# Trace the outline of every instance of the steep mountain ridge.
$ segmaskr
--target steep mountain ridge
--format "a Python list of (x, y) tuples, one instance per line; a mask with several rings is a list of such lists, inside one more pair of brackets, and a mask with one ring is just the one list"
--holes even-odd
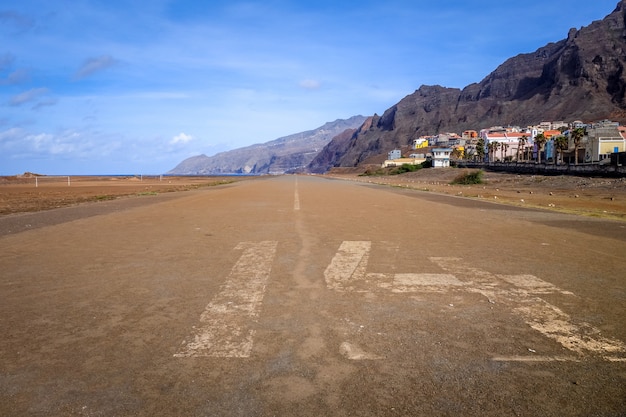
[(167, 173), (173, 175), (207, 175), (230, 174), (280, 174), (304, 169), (319, 152), (337, 135), (349, 129), (354, 129), (363, 123), (366, 118), (362, 116), (354, 116), (348, 119), (339, 119), (325, 124), (319, 128), (286, 136), (269, 142), (257, 144), (220, 153), (210, 157), (205, 155), (194, 156), (184, 160)]
[(322, 172), (334, 166), (356, 166), (372, 155), (384, 153), (394, 148), (408, 145), (418, 136), (450, 131), (459, 133), (468, 129), (478, 129), (495, 125), (527, 125), (546, 120), (575, 120), (592, 121), (608, 118), (622, 123), (626, 122), (626, 75), (623, 70), (626, 65), (626, 0), (622, 0), (610, 15), (579, 30), (571, 29), (566, 39), (542, 47), (531, 53), (520, 54), (507, 60), (480, 82), (469, 85), (462, 89), (423, 85), (379, 116), (374, 115), (369, 126), (363, 126), (348, 140), (331, 141), (312, 162), (309, 169), (314, 172)]

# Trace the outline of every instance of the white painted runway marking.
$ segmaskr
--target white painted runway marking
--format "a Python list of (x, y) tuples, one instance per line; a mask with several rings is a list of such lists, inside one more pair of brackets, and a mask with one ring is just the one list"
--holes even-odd
[[(344, 292), (368, 292), (376, 290), (386, 290), (394, 293), (437, 292), (458, 290), (482, 294), (492, 303), (498, 302), (511, 307), (513, 312), (521, 317), (531, 328), (556, 341), (571, 352), (582, 355), (586, 352), (592, 352), (601, 356), (604, 360), (618, 362), (626, 361), (623, 356), (626, 352), (626, 344), (622, 341), (602, 336), (600, 330), (584, 322), (575, 323), (569, 315), (538, 296), (546, 294), (559, 294), (567, 296), (575, 296), (571, 292), (562, 290), (552, 284), (532, 275), (499, 275), (468, 266), (463, 259), (450, 257), (432, 257), (428, 259), (444, 270), (445, 274), (419, 273), (366, 273), (371, 249), (371, 241), (344, 241), (326, 269), (324, 274), (328, 289)], [(524, 361), (531, 362), (576, 360), (568, 357), (534, 356), (495, 357), (494, 360)]]
[(429, 291), (440, 292), (451, 286), (462, 286), (467, 284), (460, 281), (454, 276), (450, 274), (416, 273), (367, 273), (367, 269), (371, 247), (371, 241), (343, 241), (324, 273), (328, 289), (341, 291), (363, 292), (367, 290), (355, 288), (357, 284), (363, 285), (366, 281), (374, 282), (378, 288), (387, 289), (397, 293), (423, 291)]
[(255, 330), (250, 327), (251, 322), (258, 317), (278, 242), (272, 241), (262, 242), (241, 242), (235, 249), (244, 251), (242, 255), (232, 269), (226, 281), (220, 291), (206, 307), (200, 318), (201, 325), (196, 329), (190, 340), (175, 357), (229, 357), (244, 358), (249, 357), (252, 349)]
[[(534, 294), (559, 293), (566, 295), (574, 295), (570, 292), (564, 291), (534, 276), (524, 275), (513, 276), (492, 274), (475, 268), (468, 267), (461, 258), (429, 258), (444, 270), (455, 275), (474, 281), (475, 285), (466, 288), (470, 291), (482, 294), (490, 300), (495, 300), (514, 306), (513, 312), (521, 316), (530, 327), (547, 337), (556, 341), (569, 350), (582, 355), (585, 350), (602, 355), (604, 359), (613, 361), (623, 359), (612, 355), (626, 353), (626, 345), (621, 341), (601, 336), (599, 330), (587, 323), (574, 323), (570, 316), (555, 306)], [(507, 288), (507, 284), (514, 284), (514, 288)]]
[(458, 280), (454, 275), (448, 274), (418, 273), (402, 273), (400, 274), (395, 274), (393, 279), (392, 292), (398, 293), (424, 291), (428, 290), (433, 291), (438, 291), (442, 289), (442, 287), (460, 287), (467, 284)]
[(349, 285), (352, 280), (364, 279), (371, 246), (371, 242), (367, 241), (344, 241), (324, 273), (327, 287), (339, 291), (344, 291), (350, 289)]
[(295, 178), (295, 182), (294, 201), (294, 211), (296, 211), (300, 210), (300, 203), (298, 185), (298, 180), (296, 176)]
[(498, 362), (580, 362), (580, 359), (575, 357), (561, 356), (494, 356), (491, 360)]

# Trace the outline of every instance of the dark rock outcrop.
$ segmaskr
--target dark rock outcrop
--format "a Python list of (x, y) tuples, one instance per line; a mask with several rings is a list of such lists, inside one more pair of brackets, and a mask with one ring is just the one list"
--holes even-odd
[[(463, 89), (447, 88), (439, 86), (422, 86), (379, 116), (375, 115), (369, 127), (363, 126), (347, 141), (343, 138), (329, 143), (316, 159), (325, 161), (326, 167), (339, 166), (355, 166), (371, 156), (410, 144), (412, 140), (420, 136), (445, 132), (461, 132), (468, 129), (476, 130), (495, 125), (529, 125), (543, 121), (572, 120), (593, 121), (605, 119), (626, 123), (626, 75), (623, 70), (626, 65), (626, 0), (622, 0), (612, 14), (579, 30), (571, 29), (566, 39), (545, 46), (532, 53), (521, 54), (507, 60), (479, 83), (469, 85)], [(321, 169), (318, 163), (312, 170)]]

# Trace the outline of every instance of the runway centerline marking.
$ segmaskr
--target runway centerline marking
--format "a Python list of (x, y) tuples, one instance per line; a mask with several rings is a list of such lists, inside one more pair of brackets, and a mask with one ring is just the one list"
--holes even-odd
[(298, 180), (296, 176), (295, 181), (294, 201), (294, 211), (296, 211), (300, 210), (300, 203), (298, 185)]
[(254, 321), (258, 317), (277, 246), (277, 241), (264, 241), (260, 242), (241, 242), (235, 249), (244, 251), (232, 269), (220, 291), (206, 307), (200, 318), (201, 325), (197, 327), (189, 342), (184, 342), (182, 350), (173, 356), (178, 357), (224, 357), (245, 358), (249, 357), (252, 349), (255, 331), (251, 325)]

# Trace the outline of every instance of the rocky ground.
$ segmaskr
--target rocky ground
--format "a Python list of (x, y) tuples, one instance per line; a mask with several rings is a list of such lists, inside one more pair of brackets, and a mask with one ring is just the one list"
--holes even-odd
[(444, 169), (427, 169), (396, 175), (363, 175), (363, 170), (336, 170), (331, 173), (331, 177), (407, 188), (430, 192), (448, 194), (466, 198), (473, 198), (489, 200), (503, 204), (531, 207), (584, 215), (622, 220), (626, 221), (626, 178), (604, 178), (592, 177), (521, 175), (487, 171), (483, 173), (481, 184), (466, 185), (452, 184), (456, 178), (477, 170), (453, 168)]

